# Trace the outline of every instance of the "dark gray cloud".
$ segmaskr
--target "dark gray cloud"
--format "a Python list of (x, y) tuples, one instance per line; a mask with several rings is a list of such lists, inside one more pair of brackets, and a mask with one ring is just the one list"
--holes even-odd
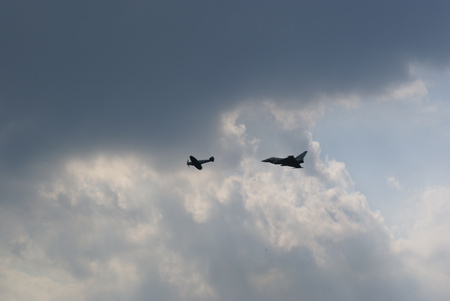
[(196, 134), (211, 138), (215, 134), (217, 114), (244, 99), (307, 99), (316, 92), (371, 92), (390, 84), (407, 80), (409, 63), (420, 62), (439, 66), (448, 63), (450, 48), (448, 37), (449, 20), (446, 14), (449, 4), (445, 1), (340, 1), (286, 1), (281, 4), (268, 1), (227, 1), (209, 2), (155, 1), (149, 2), (95, 1), (57, 2), (5, 1), (1, 3), (0, 34), (3, 43), (0, 55), (1, 115), (1, 151), (3, 168), (17, 165), (39, 154), (67, 153), (71, 150), (118, 148), (132, 149), (137, 148), (156, 151), (176, 146), (191, 148), (199, 141), (191, 137)]

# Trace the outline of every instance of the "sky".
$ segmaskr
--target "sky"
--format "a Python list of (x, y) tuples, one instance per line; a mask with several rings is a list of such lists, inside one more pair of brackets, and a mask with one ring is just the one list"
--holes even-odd
[[(5, 1), (0, 2), (0, 295), (1, 300), (247, 300), (409, 300), (448, 300), (450, 293), (450, 159), (450, 38), (449, 1), (346, 1), (199, 1)], [(302, 170), (260, 162), (267, 157), (296, 155), (308, 150)], [(185, 166), (190, 154), (202, 160), (214, 156), (215, 162), (205, 164), (202, 171)]]

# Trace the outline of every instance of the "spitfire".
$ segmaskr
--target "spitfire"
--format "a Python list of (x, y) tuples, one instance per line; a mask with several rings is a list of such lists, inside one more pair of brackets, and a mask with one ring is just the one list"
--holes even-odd
[(196, 167), (198, 170), (202, 170), (202, 164), (210, 162), (214, 162), (214, 158), (213, 156), (206, 160), (198, 160), (193, 156), (191, 156), (189, 157), (191, 161), (188, 160), (187, 163), (188, 166), (192, 165)]

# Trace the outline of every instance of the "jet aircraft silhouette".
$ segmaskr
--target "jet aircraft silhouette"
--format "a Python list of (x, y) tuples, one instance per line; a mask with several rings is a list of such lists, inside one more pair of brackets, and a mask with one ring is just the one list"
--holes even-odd
[(187, 163), (188, 166), (192, 165), (196, 167), (198, 170), (202, 170), (202, 164), (210, 162), (214, 162), (214, 157), (211, 157), (207, 160), (198, 160), (193, 156), (191, 156), (189, 157), (191, 161), (188, 160)]
[(304, 151), (303, 153), (296, 157), (295, 157), (291, 155), (285, 158), (283, 158), (271, 157), (264, 160), (262, 160), (262, 162), (266, 162), (283, 166), (290, 166), (294, 168), (301, 168), (303, 167), (299, 165), (304, 162), (304, 158), (307, 152), (308, 151)]

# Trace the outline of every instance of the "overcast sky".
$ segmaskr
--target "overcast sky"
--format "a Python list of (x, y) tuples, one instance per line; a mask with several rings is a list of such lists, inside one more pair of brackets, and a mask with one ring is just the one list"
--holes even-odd
[[(450, 296), (450, 101), (450, 1), (12, 1), (0, 1), (0, 300), (259, 300), (447, 300)], [(302, 170), (262, 163), (266, 157), (296, 155), (308, 150)], [(213, 155), (217, 161), (205, 165), (202, 171), (185, 166), (189, 154), (203, 160)]]

